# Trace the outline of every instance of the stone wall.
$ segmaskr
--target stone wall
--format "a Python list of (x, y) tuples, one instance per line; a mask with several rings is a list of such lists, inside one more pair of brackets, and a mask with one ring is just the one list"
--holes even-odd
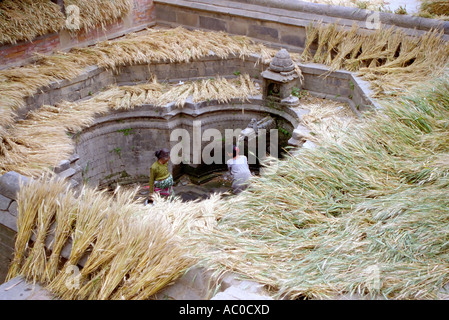
[(82, 99), (88, 98), (115, 82), (115, 79), (111, 72), (96, 66), (91, 66), (86, 68), (81, 75), (71, 80), (61, 80), (53, 82), (49, 86), (38, 89), (36, 93), (25, 100), (25, 107), (18, 110), (17, 114), (20, 117), (24, 117), (28, 111), (38, 108), (43, 105), (54, 105), (59, 102), (64, 101), (76, 101)]
[[(13, 258), (15, 242), (15, 238), (18, 230), (17, 222), (18, 216), (17, 196), (21, 186), (31, 182), (33, 180), (16, 172), (10, 171), (0, 176), (0, 284), (4, 282), (11, 262)], [(70, 167), (77, 161), (77, 157), (72, 157), (72, 162), (62, 163), (56, 170), (59, 168), (59, 177), (64, 179), (71, 178), (66, 174), (70, 171)], [(71, 239), (68, 240), (61, 253), (62, 258), (68, 259), (70, 255), (72, 244)], [(46, 248), (51, 249), (51, 245), (54, 239), (54, 235), (50, 234), (46, 240)], [(83, 266), (87, 257), (83, 257), (79, 263), (80, 266)], [(33, 233), (31, 241), (37, 240)], [(53, 230), (53, 225), (50, 229)]]
[[(81, 132), (76, 138), (76, 153), (80, 159), (78, 163), (82, 170), (82, 182), (86, 182), (93, 186), (132, 182), (147, 182), (151, 164), (156, 160), (155, 151), (165, 147), (171, 149), (180, 142), (180, 138), (170, 135), (177, 129), (185, 129), (189, 134), (190, 139), (189, 144), (191, 157), (186, 164), (192, 167), (186, 170), (199, 177), (217, 170), (223, 170), (223, 166), (218, 165), (214, 166), (194, 166), (193, 151), (194, 140), (193, 127), (194, 120), (201, 126), (201, 136), (207, 129), (217, 129), (224, 140), (226, 129), (237, 130), (244, 130), (253, 118), (260, 119), (268, 115), (279, 117), (291, 124), (286, 130), (292, 132), (294, 126), (298, 125), (299, 121), (295, 116), (286, 112), (264, 106), (260, 96), (249, 103), (243, 103), (237, 100), (224, 104), (213, 101), (205, 103), (193, 103), (189, 102), (181, 109), (176, 109), (172, 103), (159, 109), (149, 105), (140, 106), (130, 111), (112, 112), (107, 115), (98, 117), (93, 125)], [(173, 173), (175, 179), (183, 173), (182, 168), (170, 163), (170, 169)], [(206, 141), (196, 140), (200, 142), (202, 149), (213, 141)]]
[(118, 37), (128, 33), (138, 31), (155, 25), (155, 16), (153, 0), (134, 0), (132, 9), (128, 15), (116, 22), (106, 25), (104, 29), (100, 26), (87, 32), (83, 31), (72, 34), (67, 30), (63, 30), (58, 33), (54, 33), (40, 36), (32, 41), (23, 41), (15, 44), (0, 46), (0, 69), (20, 65), (27, 63), (31, 60), (34, 53), (50, 54), (56, 51), (67, 51), (74, 47), (86, 46), (94, 44), (99, 41)]
[[(122, 85), (132, 85), (147, 82), (154, 74), (159, 81), (167, 81), (174, 82), (215, 77), (218, 75), (226, 77), (235, 77), (234, 73), (248, 74), (257, 81), (262, 79), (260, 73), (269, 66), (259, 62), (259, 57), (255, 55), (241, 59), (237, 57), (231, 57), (227, 59), (222, 59), (212, 53), (211, 55), (198, 60), (194, 60), (188, 63), (170, 63), (166, 61), (142, 65), (124, 66), (114, 73), (96, 66), (87, 67), (81, 75), (71, 80), (62, 80), (53, 82), (49, 86), (38, 89), (36, 94), (26, 99), (26, 106), (18, 111), (19, 116), (23, 117), (28, 111), (38, 108), (44, 104), (53, 105), (61, 101), (73, 101), (89, 98), (99, 91), (113, 84)], [(300, 65), (305, 79), (304, 88), (316, 94), (323, 93), (329, 98), (347, 102), (353, 107), (363, 110), (376, 104), (370, 97), (369, 84), (351, 73), (341, 70), (330, 73), (326, 66), (315, 64)]]
[(187, 63), (171, 63), (168, 61), (162, 61), (157, 63), (153, 63), (149, 65), (137, 65), (121, 67), (119, 71), (115, 74), (115, 80), (118, 85), (131, 85), (148, 81), (151, 77), (151, 75), (155, 75), (159, 81), (167, 81), (174, 82), (197, 79), (215, 77), (219, 75), (227, 77), (232, 76), (234, 73), (247, 74), (256, 79), (260, 77), (260, 73), (268, 66), (259, 62), (259, 56), (255, 55), (242, 59), (236, 56), (232, 56), (225, 59), (218, 58), (215, 53), (197, 60), (193, 60)]
[[(254, 0), (232, 1), (196, 0), (154, 0), (156, 11), (157, 23), (173, 26), (182, 25), (186, 27), (228, 32), (232, 34), (248, 36), (260, 40), (268, 42), (273, 46), (284, 47), (292, 51), (301, 51), (304, 47), (306, 36), (305, 28), (310, 24), (319, 21), (326, 23), (337, 23), (349, 29), (353, 24), (357, 24), (362, 31), (369, 32), (373, 29), (369, 19), (373, 12), (354, 8), (325, 5), (293, 0)], [(387, 13), (378, 13), (379, 20), (385, 28), (393, 26), (401, 29), (406, 33), (411, 35), (420, 34), (434, 28), (440, 29), (445, 33), (444, 38), (449, 40), (449, 22)]]

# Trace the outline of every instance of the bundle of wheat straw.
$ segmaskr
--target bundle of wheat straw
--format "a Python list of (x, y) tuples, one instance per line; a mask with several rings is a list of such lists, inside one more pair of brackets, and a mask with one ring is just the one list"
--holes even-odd
[[(194, 256), (189, 235), (192, 230), (214, 227), (209, 223), (195, 223), (195, 219), (215, 220), (213, 210), (219, 203), (218, 195), (203, 203), (197, 202), (191, 206), (185, 205), (180, 199), (168, 200), (157, 198), (157, 205), (151, 211), (134, 201), (137, 190), (123, 191), (118, 187), (112, 195), (85, 187), (78, 196), (68, 189), (68, 182), (44, 177), (20, 190), (20, 200), (24, 210), (21, 215), (24, 219), (27, 214), (27, 225), (21, 224), (17, 244), (15, 262), (11, 267), (10, 274), (14, 277), (18, 272), (30, 280), (39, 281), (59, 297), (63, 299), (147, 299), (169, 284), (194, 264)], [(29, 240), (32, 230), (36, 228), (39, 243), (46, 239), (51, 214), (56, 217), (55, 238), (52, 248), (58, 252), (69, 236), (73, 239), (69, 260), (61, 267), (52, 260), (55, 255), (49, 257), (44, 254), (36, 258), (36, 254), (43, 248), (39, 244), (28, 253), (22, 239)], [(76, 268), (80, 258), (88, 253), (88, 257), (78, 276), (74, 275), (72, 268)], [(29, 261), (36, 261), (40, 265), (47, 265), (35, 269)], [(44, 207), (53, 207), (46, 216)]]
[(56, 206), (54, 235), (54, 239), (51, 248), (51, 253), (46, 266), (45, 276), (39, 280), (43, 283), (49, 283), (55, 278), (58, 272), (58, 269), (61, 258), (61, 253), (69, 238), (73, 230), (75, 219), (76, 221), (76, 204), (74, 191), (69, 188), (63, 192), (56, 195)]
[(124, 65), (149, 64), (162, 61), (177, 62), (187, 62), (214, 54), (224, 59), (236, 57), (242, 59), (251, 55), (256, 54), (260, 56), (261, 61), (266, 62), (273, 57), (276, 51), (255, 43), (249, 38), (241, 36), (231, 36), (223, 32), (190, 31), (180, 27), (173, 29), (156, 29), (138, 34), (131, 34), (117, 40), (101, 42), (92, 47), (73, 49), (69, 53), (59, 52), (50, 56), (38, 55), (34, 64), (18, 68), (13, 68), (0, 71), (0, 90), (0, 113), (5, 116), (0, 119), (0, 125), (4, 127), (11, 125), (14, 117), (14, 112), (24, 107), (26, 97), (33, 96), (39, 89), (47, 86), (53, 82), (64, 79), (70, 80), (80, 75), (86, 67), (96, 65), (110, 69), (115, 70)]
[(37, 217), (35, 235), (36, 235), (36, 239), (30, 252), (22, 267), (20, 273), (24, 275), (35, 283), (35, 282), (45, 280), (45, 273), (47, 261), (47, 258), (45, 246), (45, 241), (48, 235), (51, 224), (58, 208), (57, 205), (57, 201), (55, 201), (61, 193), (68, 191), (68, 185), (61, 179), (54, 179), (51, 184), (47, 184), (42, 186), (41, 196), (45, 195), (39, 202), (37, 205)]
[(77, 266), (79, 261), (96, 240), (99, 228), (103, 220), (107, 217), (108, 199), (105, 195), (104, 191), (98, 191), (84, 187), (81, 193), (77, 208), (75, 224), (71, 235), (72, 241), (72, 246), (69, 258), (62, 269), (57, 275), (49, 284), (49, 289), (59, 295), (63, 296), (74, 289), (66, 285), (67, 281), (71, 279), (72, 273), (68, 271)]
[(60, 6), (48, 0), (23, 0), (19, 1), (9, 0), (0, 1), (0, 44), (14, 44), (20, 41), (30, 41), (39, 36), (60, 31), (63, 27), (65, 18), (61, 11)]
[[(14, 257), (9, 270), (7, 277), (8, 280), (18, 275), (28, 251), (28, 244), (31, 238), (33, 231), (35, 228), (39, 210), (47, 195), (47, 190), (39, 187), (36, 181), (31, 180), (29, 183), (21, 186), (17, 201), (18, 203), (18, 215), (17, 224), (18, 232), (15, 243), (15, 250)], [(45, 213), (41, 211), (41, 215)]]

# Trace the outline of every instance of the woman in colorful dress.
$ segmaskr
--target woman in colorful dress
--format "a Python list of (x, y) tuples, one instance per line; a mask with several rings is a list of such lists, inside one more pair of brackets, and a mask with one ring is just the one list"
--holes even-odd
[(168, 169), (168, 163), (170, 159), (170, 150), (164, 148), (155, 152), (157, 159), (152, 165), (150, 169), (149, 192), (148, 200), (149, 204), (153, 202), (153, 193), (156, 192), (163, 196), (169, 196), (173, 194), (173, 178)]

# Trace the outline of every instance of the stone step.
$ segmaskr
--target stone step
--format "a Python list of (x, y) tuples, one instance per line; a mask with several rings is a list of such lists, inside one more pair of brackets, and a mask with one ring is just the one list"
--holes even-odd
[(65, 179), (67, 179), (73, 177), (77, 172), (74, 168), (70, 168), (66, 170), (65, 170), (58, 174), (59, 177)]
[(70, 168), (70, 161), (68, 160), (63, 160), (54, 168), (54, 172), (57, 174), (58, 174)]

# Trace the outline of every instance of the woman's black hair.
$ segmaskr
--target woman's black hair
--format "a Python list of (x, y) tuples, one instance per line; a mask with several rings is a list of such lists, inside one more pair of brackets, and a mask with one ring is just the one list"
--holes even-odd
[(164, 159), (169, 157), (170, 153), (168, 149), (164, 148), (162, 149), (161, 149), (155, 152), (155, 157), (156, 155), (157, 159)]
[(233, 156), (234, 157), (238, 156), (237, 155), (237, 146), (235, 145), (233, 145), (233, 150), (232, 148)]

